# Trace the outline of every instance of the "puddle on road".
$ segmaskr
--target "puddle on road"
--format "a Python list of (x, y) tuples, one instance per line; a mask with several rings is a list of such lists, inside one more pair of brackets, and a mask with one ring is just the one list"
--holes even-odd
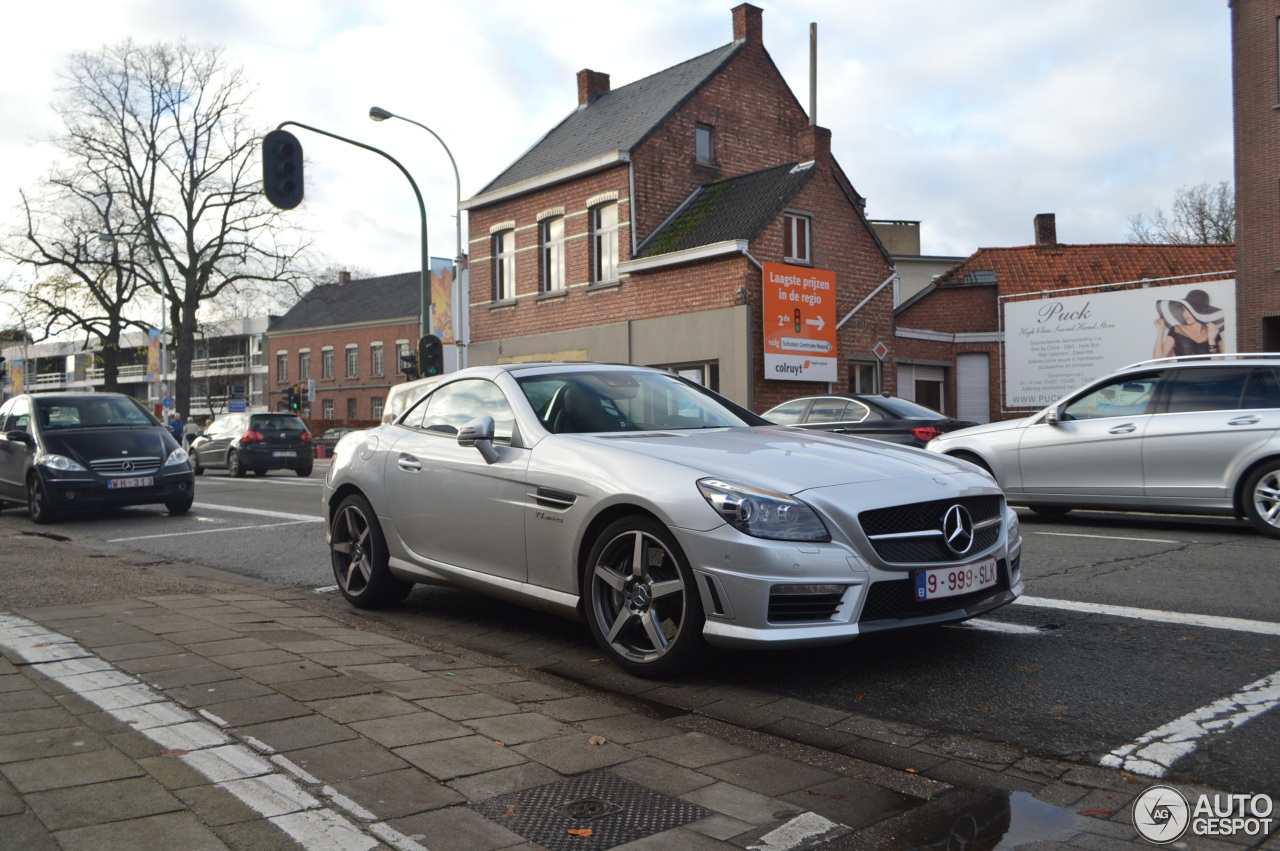
[(900, 817), (894, 825), (894, 835), (904, 849), (912, 851), (930, 851), (937, 849), (972, 851), (1003, 851), (1034, 842), (1066, 842), (1085, 830), (1089, 819), (1074, 812), (1045, 803), (1024, 792), (982, 792), (958, 790), (921, 806)]

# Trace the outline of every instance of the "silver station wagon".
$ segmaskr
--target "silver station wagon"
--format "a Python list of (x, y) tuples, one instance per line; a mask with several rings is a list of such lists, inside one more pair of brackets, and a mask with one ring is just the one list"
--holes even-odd
[(338, 443), (323, 494), (333, 571), (344, 597), (361, 608), (401, 601), (415, 583), (452, 584), (586, 621), (599, 645), (618, 665), (640, 676), (665, 676), (703, 660), (712, 647), (806, 646), (838, 643), (867, 632), (963, 620), (1006, 604), (1022, 593), (1019, 522), (992, 479), (971, 464), (879, 441), (779, 427), (690, 381), (659, 369), (601, 364), (520, 364), (466, 369), (444, 377), (393, 422), (346, 436)]
[(929, 443), (928, 450), (969, 461), (990, 471), (1004, 489), (1010, 502), (1043, 514), (1061, 515), (1075, 508), (1168, 512), (1246, 517), (1261, 534), (1280, 539), (1280, 354), (1185, 355), (1130, 365), (1077, 390), (1041, 412), (1026, 418), (984, 425), (940, 436)]

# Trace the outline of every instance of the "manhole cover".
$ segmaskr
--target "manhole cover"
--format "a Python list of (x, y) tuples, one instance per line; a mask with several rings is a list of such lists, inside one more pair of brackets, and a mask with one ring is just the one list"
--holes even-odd
[[(591, 772), (551, 784), (505, 795), (471, 804), (471, 808), (498, 824), (551, 851), (601, 851), (710, 816), (709, 810), (679, 799), (658, 793), (605, 771)], [(591, 836), (570, 835), (567, 830), (591, 829)]]

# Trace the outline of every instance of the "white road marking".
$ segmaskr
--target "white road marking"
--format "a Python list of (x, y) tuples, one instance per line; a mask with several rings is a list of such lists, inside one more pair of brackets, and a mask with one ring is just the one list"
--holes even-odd
[[(313, 487), (323, 486), (323, 479), (319, 477), (315, 478), (302, 478), (294, 480), (279, 478), (271, 478), (263, 477), (258, 481), (274, 485)], [(201, 478), (201, 485), (224, 484), (232, 484), (241, 485), (245, 483), (240, 480), (231, 478), (210, 478)]]
[(312, 589), (312, 592), (318, 594), (326, 594), (335, 592), (339, 590), (339, 585), (331, 585), (329, 586), (325, 586)]
[[(242, 744), (232, 744), (230, 737), (216, 726), (200, 719), (134, 678), (122, 672), (80, 647), (71, 639), (18, 616), (0, 615), (0, 647), (5, 647), (36, 670), (168, 750), (185, 750), (179, 758), (282, 830), (303, 847), (320, 851), (371, 851), (379, 846), (377, 837), (404, 851), (426, 851), (422, 846), (382, 822), (365, 826), (369, 833), (320, 801)], [(347, 806), (361, 819), (373, 815), (325, 786), (322, 792), (336, 805)], [(300, 771), (315, 786), (320, 781)]]
[(1048, 635), (1053, 634), (1038, 627), (1020, 624), (995, 621), (983, 619), (971, 619), (959, 624), (955, 624), (953, 628), (970, 628), (993, 632), (1009, 634), (1025, 634)]
[(818, 843), (852, 832), (850, 827), (833, 822), (813, 812), (805, 812), (760, 837), (760, 843), (748, 847), (748, 851), (787, 851), (804, 847), (815, 847)]
[(1238, 618), (1186, 613), (1130, 607), (1023, 596), (1016, 600), (1015, 604), (1137, 619), (1188, 626), (1192, 626), (1271, 635), (1280, 635), (1280, 623), (1244, 619)]
[(1235, 694), (1198, 709), (1141, 736), (1133, 743), (1114, 750), (1100, 761), (1103, 766), (1121, 768), (1151, 777), (1164, 777), (1178, 760), (1195, 750), (1200, 739), (1233, 730), (1280, 704), (1280, 671), (1244, 687)]
[(1024, 532), (1024, 534), (1067, 537), (1089, 538), (1109, 540), (1117, 540), (1177, 544), (1193, 544), (1198, 542), (1191, 541), (1137, 537), (1102, 535), (1097, 535), (1077, 533), (1039, 532)]
[(222, 533), (234, 531), (253, 530), (295, 525), (306, 523), (323, 522), (323, 518), (310, 518), (303, 520), (298, 520), (275, 523), (211, 529), (190, 530), (182, 532), (167, 533), (111, 539), (106, 542), (113, 543), (176, 537), (183, 537), (204, 534)]
[(314, 515), (308, 515), (254, 508), (238, 507), (207, 503), (194, 503), (192, 507), (202, 510), (236, 513), (290, 520), (322, 520), (322, 516)]

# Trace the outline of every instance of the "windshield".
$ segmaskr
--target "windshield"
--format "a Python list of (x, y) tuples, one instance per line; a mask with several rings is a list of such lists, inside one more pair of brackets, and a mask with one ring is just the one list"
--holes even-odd
[(271, 430), (298, 431), (307, 431), (306, 426), (298, 416), (285, 414), (256, 414), (251, 416), (249, 429), (255, 431)]
[(158, 421), (135, 400), (129, 397), (104, 396), (76, 398), (53, 397), (33, 399), (41, 430), (49, 430), (92, 427), (151, 426), (159, 425)]
[(600, 370), (531, 376), (517, 379), (522, 391), (544, 425), (553, 433), (568, 433), (670, 430), (768, 425), (766, 420), (695, 384), (668, 373), (608, 371)]
[(887, 397), (882, 396), (873, 398), (875, 403), (900, 417), (910, 419), (946, 419), (945, 415), (941, 413), (910, 401), (896, 397)]

